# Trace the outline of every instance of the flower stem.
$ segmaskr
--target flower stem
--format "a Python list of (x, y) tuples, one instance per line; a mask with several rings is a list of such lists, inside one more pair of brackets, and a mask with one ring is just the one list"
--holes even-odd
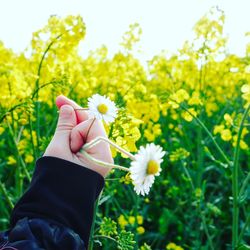
[(238, 245), (239, 245), (243, 237), (246, 230), (250, 224), (250, 215), (249, 213), (246, 221), (241, 231), (239, 237), (237, 246)]
[(89, 110), (89, 108), (76, 108), (73, 110), (81, 110), (86, 111), (84, 110)]
[(1, 181), (0, 184), (0, 189), (6, 200), (8, 205), (10, 206), (8, 207), (12, 210), (14, 207), (14, 205), (11, 200), (9, 196), (8, 195), (7, 191), (3, 183)]
[(116, 242), (117, 244), (117, 242), (118, 241), (113, 238), (109, 236), (103, 235), (95, 235), (94, 238), (104, 238), (109, 239)]
[[(202, 211), (201, 208), (200, 204), (199, 203), (198, 211), (201, 217), (201, 221), (203, 225), (206, 236), (208, 240), (209, 245), (211, 249), (212, 250), (214, 250), (214, 248), (211, 236), (210, 235), (207, 225), (205, 216)], [(191, 187), (194, 193), (195, 193), (195, 187), (194, 185), (190, 174), (184, 163), (184, 162), (181, 161), (182, 164), (181, 164), (184, 170), (184, 171), (190, 182)]]
[(250, 171), (249, 171), (247, 176), (243, 182), (242, 186), (241, 186), (239, 194), (239, 198), (242, 196), (246, 188), (248, 183), (250, 180)]
[(237, 137), (237, 141), (236, 146), (234, 152), (233, 168), (232, 177), (232, 184), (233, 204), (233, 213), (232, 232), (232, 248), (235, 249), (240, 242), (238, 242), (238, 238), (239, 210), (238, 198), (239, 192), (238, 180), (239, 164), (240, 143), (243, 127), (244, 122), (247, 117), (248, 113), (250, 109), (250, 105), (249, 104), (243, 115), (240, 125)]
[(111, 141), (107, 138), (100, 136), (97, 137), (93, 140), (90, 142), (85, 144), (82, 149), (85, 150), (87, 150), (94, 146), (102, 141), (109, 143), (110, 145), (114, 147), (121, 152), (126, 155), (132, 160), (136, 160), (135, 159), (134, 155), (133, 155), (124, 149), (119, 146), (115, 143)]
[(128, 172), (131, 171), (128, 168), (120, 166), (120, 165), (113, 164), (101, 161), (102, 160), (98, 160), (91, 156), (84, 150), (82, 149), (80, 152), (89, 160), (99, 165), (104, 167), (113, 168), (121, 170)]
[(217, 149), (228, 165), (228, 166), (232, 166), (232, 163), (227, 157), (221, 148), (216, 141), (211, 133), (207, 128), (203, 122), (197, 117), (192, 114), (188, 109), (181, 105), (180, 107), (190, 114), (198, 123), (205, 131), (212, 141)]
[(101, 199), (102, 193), (103, 192), (101, 192), (98, 198), (95, 203), (93, 216), (93, 220), (90, 233), (89, 241), (89, 245), (88, 250), (93, 250), (94, 240), (94, 233), (96, 218), (98, 208), (99, 200)]
[(88, 135), (90, 131), (90, 130), (94, 123), (96, 119), (96, 117), (94, 117), (93, 120), (90, 125), (86, 135), (86, 139), (85, 139), (87, 142)]

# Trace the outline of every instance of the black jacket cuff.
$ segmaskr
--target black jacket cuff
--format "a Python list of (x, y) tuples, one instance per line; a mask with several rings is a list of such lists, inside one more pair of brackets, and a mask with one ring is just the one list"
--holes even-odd
[(12, 213), (11, 220), (11, 227), (14, 227), (17, 221), (25, 217), (30, 218), (43, 218), (72, 229), (75, 232), (83, 239), (86, 245), (88, 244), (89, 236), (93, 218), (94, 204), (104, 185), (104, 178), (96, 172), (66, 160), (54, 157), (45, 156), (37, 159), (35, 171), (29, 188), (17, 203)]

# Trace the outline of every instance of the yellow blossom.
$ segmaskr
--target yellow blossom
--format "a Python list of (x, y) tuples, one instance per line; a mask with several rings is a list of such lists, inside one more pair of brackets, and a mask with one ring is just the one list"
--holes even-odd
[(182, 114), (182, 116), (186, 121), (190, 122), (194, 119), (193, 118), (197, 116), (197, 112), (193, 109), (195, 108), (189, 108), (188, 111), (184, 111)]
[(3, 133), (5, 129), (2, 127), (0, 127), (0, 135)]
[(223, 131), (225, 126), (223, 125), (216, 125), (214, 128), (213, 132), (215, 135), (222, 132)]
[(185, 250), (183, 248), (179, 246), (172, 242), (168, 244), (167, 243), (166, 249), (169, 250)]
[(202, 105), (202, 101), (201, 101), (199, 92), (198, 91), (194, 91), (196, 92), (193, 92), (191, 97), (188, 101), (188, 105)]
[(243, 93), (242, 96), (243, 99), (247, 101), (246, 106), (250, 104), (250, 84), (244, 84), (241, 88), (241, 92)]
[(137, 223), (140, 225), (144, 224), (143, 223), (143, 216), (139, 215), (137, 217)]
[(133, 216), (129, 216), (128, 221), (132, 226), (135, 222), (135, 217)]
[(120, 215), (118, 218), (118, 224), (119, 224), (121, 228), (125, 228), (126, 225), (128, 225), (128, 223), (124, 216), (125, 215)]
[(230, 141), (232, 139), (232, 135), (230, 130), (229, 129), (225, 129), (221, 131), (221, 136), (222, 140), (226, 141)]
[(145, 232), (145, 231), (144, 227), (140, 226), (138, 227), (137, 228), (137, 233), (140, 234), (144, 234)]
[(15, 158), (13, 157), (15, 156), (9, 156), (7, 160), (7, 165), (15, 165), (17, 162)]
[(233, 124), (233, 120), (231, 116), (230, 115), (226, 113), (224, 116), (224, 120), (226, 121), (226, 125), (229, 126), (231, 126)]
[(31, 155), (26, 155), (25, 158), (25, 162), (28, 163), (32, 163), (34, 161), (34, 157)]

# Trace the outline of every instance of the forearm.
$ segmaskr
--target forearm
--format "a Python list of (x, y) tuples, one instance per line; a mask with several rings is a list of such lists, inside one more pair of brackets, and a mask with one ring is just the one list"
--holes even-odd
[(51, 223), (60, 227), (64, 227), (75, 232), (84, 241), (87, 246), (93, 217), (94, 204), (104, 185), (104, 178), (99, 174), (91, 170), (74, 163), (54, 157), (41, 157), (37, 162), (33, 178), (29, 188), (16, 205), (11, 216), (11, 228), (12, 230), (19, 221), (25, 218), (29, 220), (36, 219), (48, 221)]

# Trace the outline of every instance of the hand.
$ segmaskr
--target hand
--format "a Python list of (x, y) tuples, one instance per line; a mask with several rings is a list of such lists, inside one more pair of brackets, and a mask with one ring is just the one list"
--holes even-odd
[[(73, 110), (76, 109), (80, 109), (81, 107), (73, 101), (69, 99), (62, 95), (61, 95), (56, 98), (56, 106), (60, 109), (58, 122), (57, 127), (55, 133), (44, 154), (44, 156), (52, 156), (64, 159), (83, 166), (93, 170), (105, 177), (108, 173), (110, 169), (96, 164), (91, 162), (82, 155), (79, 151), (85, 143), (90, 142), (98, 136), (102, 136), (107, 137), (104, 127), (101, 121), (95, 120), (86, 138), (87, 133), (92, 122), (93, 122), (93, 118), (91, 118), (87, 111), (83, 110)], [(105, 142), (101, 142), (96, 145), (88, 150), (87, 149), (87, 153), (93, 157), (104, 162), (113, 163), (113, 159), (111, 153), (109, 144)]]

